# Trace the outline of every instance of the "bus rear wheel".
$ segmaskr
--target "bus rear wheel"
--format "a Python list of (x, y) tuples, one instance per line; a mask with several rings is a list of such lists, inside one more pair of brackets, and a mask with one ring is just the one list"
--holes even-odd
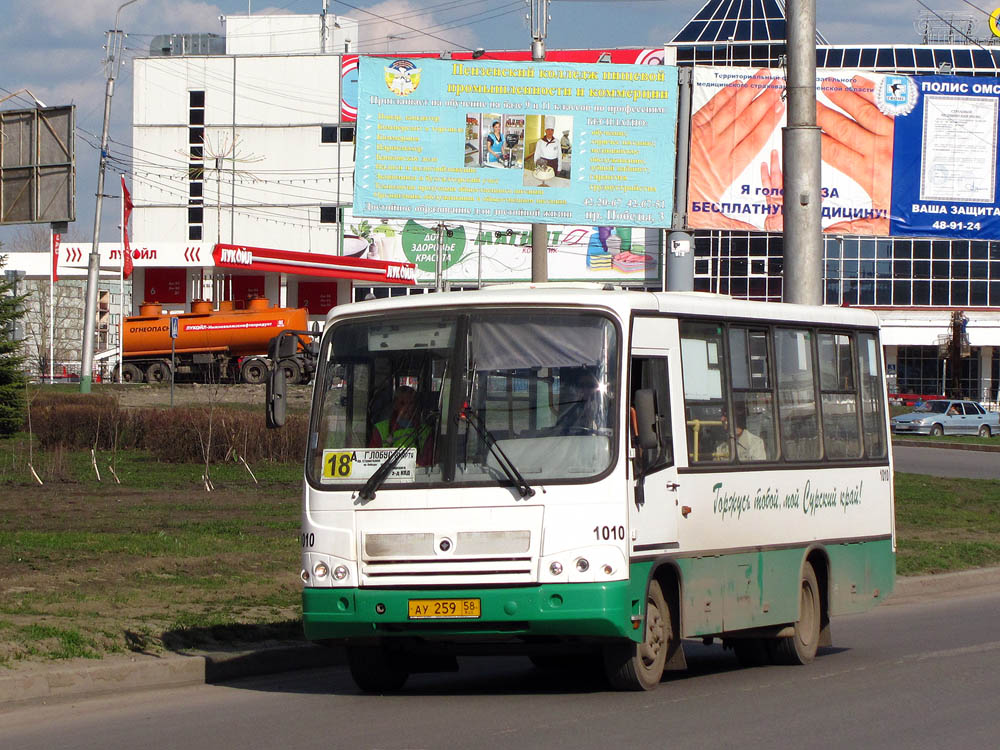
[(806, 562), (803, 568), (800, 585), (799, 619), (794, 625), (793, 635), (776, 639), (770, 643), (772, 660), (776, 663), (781, 664), (802, 665), (810, 663), (814, 660), (819, 643), (821, 615), (820, 590), (815, 572), (811, 564)]
[(658, 581), (652, 580), (648, 586), (643, 640), (639, 643), (630, 642), (610, 644), (604, 647), (603, 658), (606, 675), (612, 687), (619, 690), (641, 691), (653, 689), (659, 684), (665, 667), (667, 654), (673, 637), (670, 612)]
[(356, 684), (363, 692), (374, 693), (394, 692), (400, 690), (410, 675), (399, 663), (399, 658), (380, 645), (367, 645), (363, 646), (349, 646), (347, 650), (349, 669)]

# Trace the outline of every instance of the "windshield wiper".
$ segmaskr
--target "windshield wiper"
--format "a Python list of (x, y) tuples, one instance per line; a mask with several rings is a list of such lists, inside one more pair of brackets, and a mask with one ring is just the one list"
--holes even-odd
[(481, 418), (469, 407), (465, 405), (456, 416), (456, 422), (464, 418), (473, 427), (495, 457), (500, 468), (514, 485), (522, 498), (532, 498), (536, 492), (498, 445), (491, 432), (483, 426)]
[(375, 494), (410, 448), (415, 446), (421, 434), (426, 428), (432, 432), (439, 416), (437, 413), (431, 415), (429, 420), (407, 434), (396, 449), (374, 472), (359, 492), (360, 500), (369, 501), (375, 499)]

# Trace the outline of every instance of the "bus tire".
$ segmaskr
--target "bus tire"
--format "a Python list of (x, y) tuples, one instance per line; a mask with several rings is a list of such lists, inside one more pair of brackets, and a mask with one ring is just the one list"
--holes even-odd
[(400, 666), (398, 659), (383, 646), (374, 646), (348, 646), (347, 651), (349, 668), (353, 679), (361, 690), (368, 693), (383, 693), (396, 691), (403, 687), (410, 674)]
[(618, 642), (604, 646), (603, 657), (606, 676), (612, 687), (618, 690), (639, 691), (653, 689), (660, 683), (665, 667), (667, 654), (673, 637), (670, 612), (657, 580), (651, 580), (647, 592), (644, 633), (642, 642)]
[(814, 660), (820, 639), (821, 611), (820, 590), (812, 563), (806, 562), (803, 568), (799, 590), (800, 597), (799, 612), (799, 619), (794, 625), (794, 632), (793, 636), (778, 638), (771, 642), (771, 655), (774, 662), (779, 664), (802, 665), (810, 663)]

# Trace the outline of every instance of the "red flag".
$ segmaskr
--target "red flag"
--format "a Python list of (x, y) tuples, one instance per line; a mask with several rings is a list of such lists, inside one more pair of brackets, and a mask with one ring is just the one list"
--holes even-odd
[(52, 264), (52, 279), (53, 283), (58, 282), (57, 268), (58, 270), (58, 257), (59, 247), (61, 240), (61, 233), (52, 233), (52, 249), (53, 253)]
[(121, 180), (123, 207), (122, 246), (123, 279), (129, 278), (133, 270), (133, 265), (131, 252), (129, 244), (128, 229), (128, 223), (133, 206), (130, 194), (125, 184), (125, 178), (123, 173)]

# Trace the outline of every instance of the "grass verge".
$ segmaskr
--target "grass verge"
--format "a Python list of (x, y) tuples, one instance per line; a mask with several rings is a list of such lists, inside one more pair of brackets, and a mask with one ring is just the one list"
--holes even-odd
[(931, 443), (936, 443), (992, 446), (1000, 450), (1000, 437), (995, 435), (989, 438), (983, 438), (971, 435), (945, 435), (936, 437), (934, 436), (914, 434), (906, 434), (902, 435), (893, 435), (894, 442), (899, 440), (912, 441), (921, 441)]
[(895, 475), (896, 498), (897, 572), (901, 575), (914, 575), (943, 572), (996, 565), (1000, 565), (1000, 481), (935, 477), (899, 473)]
[[(212, 467), (217, 491), (206, 492), (200, 481), (202, 465), (160, 464), (138, 453), (118, 453), (118, 473), (124, 483), (96, 482), (88, 452), (65, 452), (60, 459), (65, 479), (39, 486), (26, 476), (0, 490), (0, 669), (25, 660), (44, 661), (131, 651), (148, 653), (301, 638), (298, 530), (299, 526), (301, 467), (297, 465), (254, 466), (260, 483), (256, 485), (241, 465), (229, 464)], [(963, 480), (896, 474), (898, 573), (912, 575), (1000, 564), (1000, 481)]]

